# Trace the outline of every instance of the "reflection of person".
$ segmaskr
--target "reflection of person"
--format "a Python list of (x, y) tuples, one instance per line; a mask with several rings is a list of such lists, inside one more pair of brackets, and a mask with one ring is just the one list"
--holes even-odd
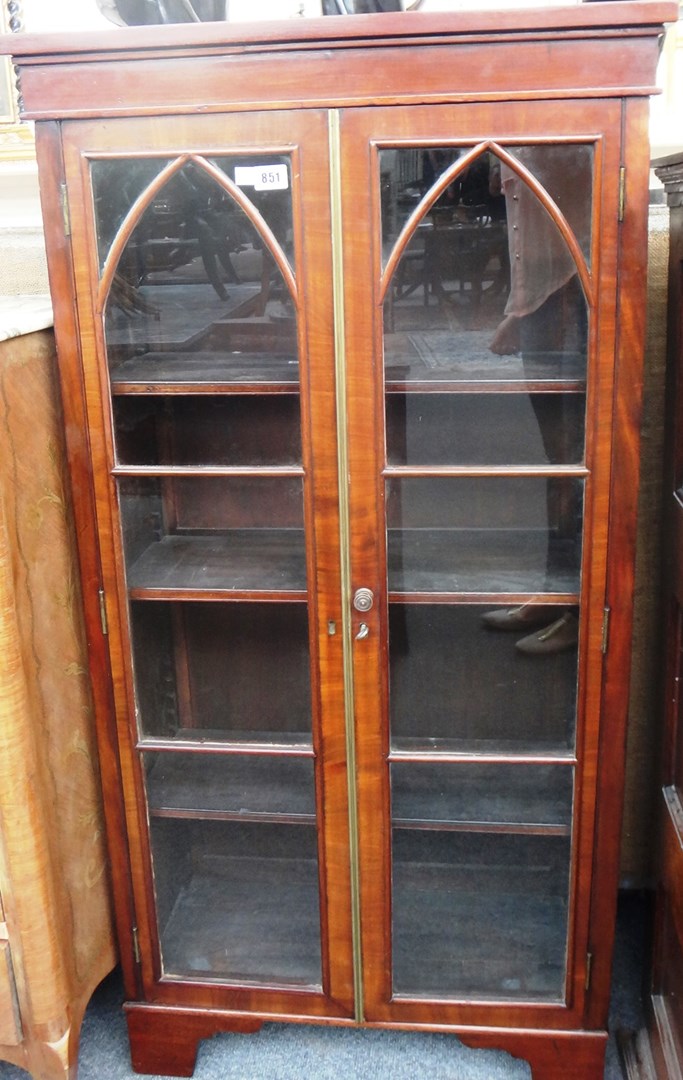
[[(534, 369), (533, 360), (565, 350), (570, 343), (565, 339), (579, 323), (578, 301), (582, 298), (576, 277), (577, 268), (565, 241), (554, 222), (528, 184), (511, 168), (501, 164), (500, 171), (492, 171), (491, 183), (494, 187), (499, 184), (506, 201), (510, 263), (510, 291), (504, 317), (490, 345), (491, 350), (500, 355), (521, 352), (528, 366)], [(572, 312), (564, 311), (565, 303), (572, 303), (573, 296), (578, 310)], [(533, 170), (533, 160), (526, 162), (524, 151), (519, 150), (517, 156)], [(527, 148), (526, 157), (530, 157), (547, 148)]]
[[(492, 172), (491, 185), (499, 183), (506, 200), (510, 262), (510, 291), (503, 318), (490, 344), (491, 350), (498, 355), (521, 354), (527, 379), (558, 378), (557, 368), (565, 359), (585, 356), (586, 330), (585, 303), (574, 260), (557, 226), (529, 185), (511, 168), (502, 164), (499, 172)], [(578, 622), (573, 610), (544, 605), (526, 604), (516, 608), (495, 610), (484, 614), (483, 621), (491, 629), (516, 631), (537, 629), (517, 643), (517, 648), (524, 653), (541, 654), (562, 651), (575, 645), (578, 634)], [(544, 402), (531, 397), (548, 461), (551, 465), (568, 461), (568, 440), (567, 421), (556, 423), (551, 421)], [(571, 529), (579, 518), (580, 507), (573, 498), (555, 500), (560, 486), (548, 479), (548, 530), (555, 519), (566, 517)], [(574, 197), (585, 198), (585, 191), (562, 161), (556, 179), (560, 191), (574, 186)], [(518, 158), (534, 172), (534, 158), (548, 151), (547, 147), (528, 147), (517, 152)]]

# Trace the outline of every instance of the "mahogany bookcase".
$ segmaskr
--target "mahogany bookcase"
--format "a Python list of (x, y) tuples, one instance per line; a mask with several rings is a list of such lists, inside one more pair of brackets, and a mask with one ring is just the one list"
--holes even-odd
[(199, 1039), (221, 1030), (250, 1031), (273, 1019), (449, 1031), (474, 1047), (499, 1047), (530, 1062), (535, 1080), (598, 1080), (603, 1069), (617, 877), (630, 640), (647, 229), (648, 108), (664, 21), (676, 18), (675, 4), (638, 0), (512, 12), (374, 15), (253, 25), (205, 24), (4, 40), (20, 69), (25, 117), (34, 119), (78, 531), (133, 1063), (138, 1071), (191, 1075)]

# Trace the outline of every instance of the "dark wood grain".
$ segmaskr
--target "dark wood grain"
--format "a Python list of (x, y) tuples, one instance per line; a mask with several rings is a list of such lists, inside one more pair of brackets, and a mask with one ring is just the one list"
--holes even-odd
[(658, 881), (654, 919), (654, 932), (647, 1013), (647, 1033), (658, 1080), (672, 1080), (679, 1073), (683, 1041), (683, 1011), (681, 1007), (681, 972), (683, 965), (683, 829), (683, 714), (681, 694), (683, 643), (683, 511), (680, 486), (683, 475), (683, 426), (681, 422), (681, 402), (683, 398), (683, 277), (681, 270), (683, 263), (683, 162), (680, 153), (656, 163), (658, 177), (664, 182), (669, 206), (670, 236), (668, 278), (665, 475), (663, 604), (664, 638), (661, 705), (663, 727), (658, 814), (660, 825), (660, 842), (656, 866)]
[(131, 1063), (137, 1072), (154, 1074), (184, 1076), (191, 1077), (194, 1071), (199, 1041), (204, 1038), (208, 1038), (220, 1031), (231, 1031), (235, 1033), (254, 1033), (262, 1027), (262, 1021), (247, 1017), (236, 1017), (226, 1022), (224, 1017), (221, 1022), (195, 1012), (182, 1019), (171, 1009), (149, 1009), (127, 1006), (126, 1014), (131, 1050)]
[[(647, 215), (638, 209), (646, 203), (649, 163), (644, 141), (647, 128), (647, 111), (640, 102), (629, 102), (624, 114), (624, 155), (629, 161), (629, 197), (619, 238), (619, 319), (615, 371), (614, 439), (612, 444), (609, 533), (604, 524), (596, 524), (595, 546), (607, 543), (606, 599), (616, 623), (605, 658), (602, 692), (602, 717), (598, 745), (597, 831), (592, 854), (594, 870), (591, 921), (588, 949), (595, 955), (587, 1014), (595, 1027), (604, 1025), (608, 1007), (610, 968), (619, 869), (618, 846), (612, 841), (619, 828), (623, 799), (624, 748), (628, 706), (627, 677), (630, 670), (636, 515), (639, 468), (639, 432), (642, 398), (641, 358), (644, 347), (646, 297), (644, 266), (647, 241)], [(590, 783), (590, 768), (586, 769), (585, 781)]]

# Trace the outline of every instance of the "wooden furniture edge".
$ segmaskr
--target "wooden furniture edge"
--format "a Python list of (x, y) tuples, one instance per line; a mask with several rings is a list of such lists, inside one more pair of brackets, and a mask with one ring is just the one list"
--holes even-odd
[(593, 31), (608, 30), (619, 32), (625, 27), (639, 27), (657, 34), (664, 23), (677, 21), (678, 7), (674, 0), (631, 0), (615, 5), (607, 1), (550, 8), (529, 8), (441, 13), (409, 12), (358, 15), (351, 19), (340, 16), (324, 18), (276, 20), (265, 23), (209, 23), (119, 28), (100, 32), (0, 35), (0, 54), (10, 54), (25, 64), (50, 58), (51, 62), (68, 62), (75, 55), (91, 52), (151, 51), (220, 47), (237, 50), (250, 48), (305, 45), (310, 44), (321, 48), (352, 44), (365, 45), (380, 41), (411, 44), (415, 38), (444, 38), (469, 34), (503, 36), (510, 34), (581, 30)]

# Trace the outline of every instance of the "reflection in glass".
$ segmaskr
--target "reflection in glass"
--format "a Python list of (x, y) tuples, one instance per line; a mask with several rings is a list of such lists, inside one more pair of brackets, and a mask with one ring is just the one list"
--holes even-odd
[(588, 266), (590, 266), (593, 170), (594, 152), (592, 145), (575, 143), (561, 144), (550, 144), (546, 143), (523, 146), (505, 146), (506, 151), (531, 173), (552, 199), (567, 221), (581, 249)]
[(541, 1002), (562, 1001), (565, 995), (570, 849), (569, 837), (393, 828), (393, 864), (392, 918), (393, 992), (412, 997)]
[[(295, 310), (289, 289), (261, 233), (229, 191), (202, 164), (202, 159), (187, 162), (169, 176), (139, 218), (120, 256), (111, 285), (105, 313), (105, 331), (113, 392), (144, 391), (149, 384), (205, 385), (212, 383), (271, 385), (290, 385), (298, 382)], [(291, 170), (287, 156), (267, 154), (255, 159), (235, 156), (215, 158), (206, 164), (234, 183), (237, 176), (243, 194), (273, 233), (286, 259), (292, 263)], [(102, 252), (107, 251), (134, 199), (171, 159), (136, 159), (92, 162), (97, 232)], [(273, 189), (260, 190), (249, 173), (253, 164), (273, 166), (280, 185)]]
[(97, 240), (100, 265), (102, 269), (116, 235), (135, 202), (169, 163), (170, 159), (151, 158), (120, 158), (91, 161), (91, 179), (97, 229)]
[(284, 745), (310, 745), (311, 715), (307, 608), (305, 604), (172, 602), (132, 601), (131, 606), (131, 629), (137, 718), (140, 737), (189, 741), (244, 742)]
[(154, 879), (163, 973), (167, 976), (219, 980), (236, 983), (300, 986), (321, 986), (321, 955), (316, 834), (314, 826), (300, 825), (187, 820), (182, 818), (152, 817), (150, 827)]
[[(499, 630), (489, 621), (492, 613), (508, 614), (507, 608), (484, 605), (408, 604), (394, 603), (389, 606), (390, 725), (392, 750), (569, 755), (573, 751), (576, 726), (577, 650), (575, 621), (573, 643), (569, 635), (547, 637), (545, 651), (531, 655), (516, 647), (529, 636), (546, 632), (568, 613), (562, 607), (546, 604), (528, 604), (520, 624)], [(568, 612), (576, 620), (575, 608)]]
[(579, 588), (583, 492), (583, 481), (569, 477), (462, 477), (454, 478), (392, 478), (386, 483), (386, 508), (388, 535), (389, 591), (398, 592), (510, 593), (514, 594), (577, 593)]
[[(479, 155), (459, 172), (422, 217), (400, 257), (386, 294), (384, 309), (384, 358), (388, 386), (440, 385), (454, 389), (471, 383), (478, 391), (495, 382), (500, 390), (534, 382), (537, 390), (574, 388), (586, 379), (587, 307), (573, 256), (559, 228), (531, 187), (513, 168), (490, 151)], [(592, 204), (592, 148), (585, 145), (512, 147), (513, 156), (523, 164), (562, 210), (586, 255), (589, 251)], [(382, 150), (380, 157), (384, 259), (386, 263), (404, 225), (434, 181), (468, 152), (468, 148)]]

